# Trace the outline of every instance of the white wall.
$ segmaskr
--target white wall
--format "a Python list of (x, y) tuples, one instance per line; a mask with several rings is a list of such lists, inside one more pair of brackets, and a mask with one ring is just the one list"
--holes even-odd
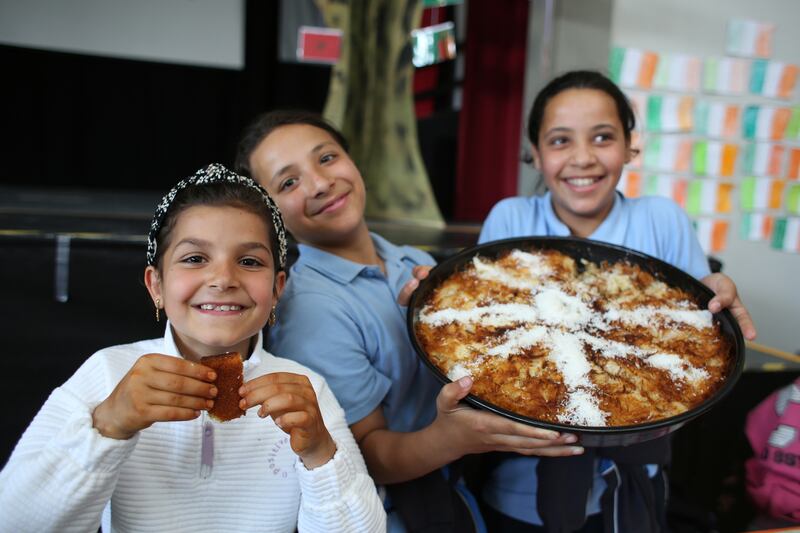
[[(610, 44), (651, 50), (657, 52), (676, 52), (692, 54), (702, 57), (725, 55), (726, 25), (729, 18), (744, 18), (777, 23), (773, 41), (773, 58), (800, 64), (800, 40), (797, 36), (797, 24), (800, 19), (800, 3), (796, 0), (654, 0), (614, 0)], [(727, 250), (716, 255), (724, 263), (724, 271), (736, 281), (759, 330), (759, 342), (793, 353), (800, 350), (800, 255), (775, 251), (765, 242), (752, 242), (739, 239), (739, 216), (736, 212), (731, 218)]]
[(723, 55), (726, 38), (726, 24), (729, 18), (744, 18), (777, 23), (777, 28), (773, 40), (773, 58), (800, 61), (800, 42), (797, 37), (797, 25), (800, 20), (800, 2), (791, 0), (614, 0), (614, 5), (611, 36), (615, 44), (627, 46), (643, 46), (657, 51), (664, 50), (700, 55)]
[(241, 69), (244, 65), (244, 0), (0, 0), (0, 44), (113, 57), (224, 68)]

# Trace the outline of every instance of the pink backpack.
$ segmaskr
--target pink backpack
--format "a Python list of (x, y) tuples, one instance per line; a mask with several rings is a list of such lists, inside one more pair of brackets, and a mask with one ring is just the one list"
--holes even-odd
[(754, 451), (754, 456), (745, 463), (747, 491), (760, 511), (769, 515), (800, 523), (800, 377), (791, 384), (771, 394), (748, 414), (745, 430), (750, 443)]

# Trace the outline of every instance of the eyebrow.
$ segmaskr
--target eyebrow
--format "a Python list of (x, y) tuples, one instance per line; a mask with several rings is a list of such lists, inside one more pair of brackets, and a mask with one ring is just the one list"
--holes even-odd
[(175, 244), (175, 248), (186, 244), (200, 247), (209, 246), (210, 242), (202, 239), (192, 238), (185, 238)]
[(617, 129), (617, 128), (614, 124), (608, 123), (602, 123), (593, 127), (592, 130), (597, 130), (609, 128), (612, 129)]
[[(211, 242), (203, 239), (191, 238), (185, 238), (178, 242), (175, 246), (176, 249), (182, 245), (188, 245), (200, 247), (208, 247), (212, 245)], [(238, 247), (243, 250), (263, 249), (272, 254), (270, 247), (261, 242), (255, 241), (238, 244)]]
[(254, 241), (252, 242), (248, 242), (240, 244), (240, 248), (244, 250), (262, 249), (272, 254), (270, 247), (260, 242)]
[[(545, 132), (545, 137), (554, 133), (569, 132), (573, 131), (573, 128), (563, 127), (555, 127)], [(604, 129), (608, 128), (613, 129), (617, 129), (614, 125), (610, 123), (602, 123), (592, 127), (589, 131), (595, 131)]]
[[(323, 149), (328, 145), (336, 145), (336, 143), (332, 141), (324, 141), (314, 147), (310, 152), (311, 154), (315, 154), (319, 152)], [(291, 163), (281, 168), (272, 175), (271, 181), (276, 179), (294, 166), (295, 164)]]
[(569, 132), (574, 131), (570, 128), (564, 127), (556, 127), (548, 130), (544, 133), (544, 137), (554, 133), (565, 132)]

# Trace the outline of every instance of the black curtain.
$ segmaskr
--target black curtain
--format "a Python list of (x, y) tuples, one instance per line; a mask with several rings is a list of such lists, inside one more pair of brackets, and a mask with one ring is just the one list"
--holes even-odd
[(275, 107), (299, 107), (321, 111), (327, 89), (329, 67), (280, 64), (277, 59), (278, 2), (246, 1), (245, 69), (237, 70), (198, 67), (0, 46), (0, 64), (6, 74), (0, 88), (0, 110), (3, 126), (0, 130), (0, 183), (48, 187), (75, 187), (125, 189), (166, 189), (183, 176), (212, 161), (231, 164), (238, 135), (256, 113)]

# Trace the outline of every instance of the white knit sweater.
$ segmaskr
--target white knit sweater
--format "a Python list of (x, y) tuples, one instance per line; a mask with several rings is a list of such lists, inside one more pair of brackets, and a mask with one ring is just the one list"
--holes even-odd
[[(344, 413), (322, 377), (294, 362), (275, 357), (259, 347), (244, 364), (244, 381), (269, 372), (286, 371), (308, 375), (314, 387), (325, 423), (338, 448), (334, 458), (323, 466), (308, 471), (291, 449), (287, 436), (268, 418), (260, 419), (255, 406), (242, 418), (220, 424), (203, 415), (191, 421), (157, 423), (127, 441), (103, 437), (92, 426), (92, 410), (104, 400), (141, 355), (148, 353), (178, 354), (168, 325), (165, 338), (112, 347), (94, 353), (64, 385), (54, 390), (22, 437), (0, 475), (0, 532), (65, 531), (96, 532), (102, 521), (103, 531), (197, 532), (202, 531), (306, 531), (385, 531), (385, 514), (360, 452), (345, 422)], [(206, 461), (201, 460), (204, 444)]]

